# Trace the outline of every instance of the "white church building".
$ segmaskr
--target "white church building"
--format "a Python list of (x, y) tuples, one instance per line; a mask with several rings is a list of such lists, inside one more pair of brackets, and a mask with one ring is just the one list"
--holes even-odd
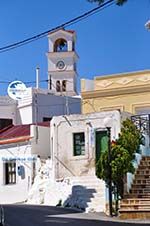
[[(31, 87), (27, 88), (24, 96), (20, 100), (16, 100), (11, 99), (7, 96), (0, 96), (0, 128), (2, 128), (12, 123), (12, 124), (16, 125), (21, 124), (28, 124), (37, 122), (50, 121), (53, 116), (68, 114), (77, 114), (81, 113), (81, 97), (77, 93), (77, 72), (76, 63), (78, 58), (77, 54), (75, 50), (75, 46), (76, 36), (74, 31), (67, 31), (63, 29), (48, 34), (48, 51), (47, 55), (48, 63), (48, 85), (47, 89), (40, 88), (39, 75), (39, 69), (36, 70), (36, 87)], [(15, 93), (13, 98), (15, 99)]]

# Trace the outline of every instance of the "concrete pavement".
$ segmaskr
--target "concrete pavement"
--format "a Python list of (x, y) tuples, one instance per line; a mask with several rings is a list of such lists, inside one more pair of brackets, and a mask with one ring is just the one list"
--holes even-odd
[(54, 226), (60, 226), (65, 224), (69, 226), (73, 225), (74, 226), (103, 226), (104, 224), (108, 226), (129, 226), (134, 225), (139, 226), (143, 225), (148, 224), (150, 225), (150, 220), (137, 220), (139, 221), (131, 220), (125, 221), (120, 219), (116, 217), (111, 218), (102, 213), (82, 213), (76, 210), (59, 207), (42, 206), (30, 205), (4, 205), (5, 219), (5, 226), (49, 226), (47, 225)]

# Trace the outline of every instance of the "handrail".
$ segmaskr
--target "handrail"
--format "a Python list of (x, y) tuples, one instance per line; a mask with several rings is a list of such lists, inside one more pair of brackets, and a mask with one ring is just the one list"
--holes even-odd
[(71, 170), (67, 167), (65, 163), (63, 163), (56, 155), (55, 158), (68, 170), (73, 176), (77, 176), (71, 171), (73, 170)]

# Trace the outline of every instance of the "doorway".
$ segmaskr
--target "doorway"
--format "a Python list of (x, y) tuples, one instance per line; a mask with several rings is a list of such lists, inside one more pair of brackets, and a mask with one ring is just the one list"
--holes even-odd
[(96, 131), (96, 147), (95, 160), (96, 164), (99, 159), (102, 153), (106, 151), (107, 149), (108, 151), (108, 135), (106, 130), (102, 130), (104, 131)]

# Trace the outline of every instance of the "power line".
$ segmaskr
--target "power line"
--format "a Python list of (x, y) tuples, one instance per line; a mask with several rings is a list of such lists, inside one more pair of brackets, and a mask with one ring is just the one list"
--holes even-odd
[[(25, 84), (35, 84), (37, 82), (35, 81), (24, 81)], [(1, 79), (0, 83), (9, 84), (13, 81), (2, 81)], [(41, 83), (44, 82), (48, 82), (48, 79), (44, 79), (46, 80), (42, 80), (38, 81)]]
[(6, 46), (0, 48), (0, 53), (2, 53), (19, 47), (25, 45), (29, 43), (37, 40), (46, 36), (48, 33), (53, 32), (62, 28), (65, 28), (78, 22), (104, 9), (107, 7), (108, 7), (115, 3), (115, 0), (108, 0), (108, 1), (91, 10), (90, 10), (85, 13), (70, 20), (55, 27), (49, 30), (43, 32), (36, 35), (23, 40)]

